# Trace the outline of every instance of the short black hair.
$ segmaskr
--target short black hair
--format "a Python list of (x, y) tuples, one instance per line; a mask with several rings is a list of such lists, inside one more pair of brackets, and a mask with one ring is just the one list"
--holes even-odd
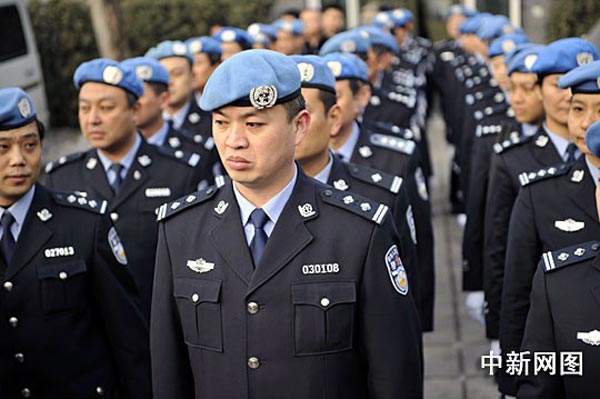
[(340, 6), (336, 4), (328, 4), (322, 8), (322, 12), (324, 12), (328, 10), (329, 9), (335, 9), (343, 13), (344, 13), (344, 9)]
[(366, 83), (359, 79), (351, 78), (352, 79), (348, 79), (349, 84), (352, 94), (354, 95), (358, 94), (360, 90)]
[(380, 44), (373, 44), (371, 47), (374, 52), (378, 57), (388, 52), (392, 52), (389, 48)]
[(39, 120), (36, 117), (35, 121), (38, 131), (40, 139), (41, 140), (43, 140), (45, 132), (45, 127), (43, 123)]
[(151, 88), (157, 96), (163, 93), (168, 91), (168, 85), (164, 83), (158, 82), (146, 82)]
[(319, 99), (323, 104), (325, 114), (327, 114), (332, 107), (337, 103), (336, 95), (332, 92), (321, 89), (318, 89), (318, 95)]
[(208, 57), (211, 64), (212, 65), (214, 65), (220, 62), (221, 60), (221, 55), (216, 53), (205, 53)]
[(296, 115), (301, 111), (306, 109), (306, 103), (304, 98), (300, 93), (296, 98), (281, 104), (286, 109), (288, 122), (291, 122)]
[(139, 97), (128, 91), (126, 91), (127, 105), (129, 109), (133, 108), (133, 107), (137, 101), (138, 101)]
[(296, 8), (289, 8), (280, 13), (280, 18), (286, 16), (290, 16), (296, 18), (294, 19), (299, 19), (300, 17), (300, 10)]

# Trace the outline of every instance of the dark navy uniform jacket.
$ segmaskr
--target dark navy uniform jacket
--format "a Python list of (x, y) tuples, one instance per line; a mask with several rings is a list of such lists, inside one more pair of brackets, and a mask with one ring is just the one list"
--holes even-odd
[(156, 209), (162, 204), (197, 189), (197, 185), (203, 178), (200, 170), (189, 164), (193, 160), (181, 152), (176, 155), (176, 151), (150, 145), (143, 140), (136, 155), (133, 163), (115, 196), (107, 179), (103, 166), (94, 149), (64, 157), (46, 166), (48, 186), (64, 190), (83, 192), (90, 197), (108, 200), (107, 212), (118, 230), (125, 247), (131, 271), (139, 287), (144, 314), (149, 318), (154, 261), (157, 239)]
[(151, 397), (148, 337), (148, 327), (138, 306), (136, 285), (126, 266), (117, 261), (117, 257), (123, 257), (109, 220), (100, 214), (102, 201), (91, 200), (68, 193), (55, 193), (37, 183), (32, 202), (16, 244), (12, 262), (7, 265), (0, 261), (0, 397), (8, 399), (26, 397), (47, 399), (66, 398), (132, 398), (147, 399)]
[(161, 207), (159, 235), (151, 325), (151, 347), (154, 395), (156, 399), (189, 398), (323, 398), (422, 398), (422, 371), (419, 321), (412, 297), (397, 290), (388, 270), (390, 264), (400, 265), (391, 221), (382, 211), (381, 205), (354, 194), (354, 202), (347, 204), (342, 200), (347, 194), (308, 178), (299, 171), (295, 187), (270, 236), (259, 263), (254, 270), (232, 185), (228, 179), (220, 189), (210, 188)]

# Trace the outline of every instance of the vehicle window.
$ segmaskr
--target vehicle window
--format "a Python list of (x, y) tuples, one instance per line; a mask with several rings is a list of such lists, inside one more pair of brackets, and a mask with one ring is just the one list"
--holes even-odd
[(13, 5), (0, 7), (0, 36), (3, 40), (0, 40), (0, 62), (4, 61), (23, 55), (27, 54), (27, 46), (19, 14), (17, 7)]

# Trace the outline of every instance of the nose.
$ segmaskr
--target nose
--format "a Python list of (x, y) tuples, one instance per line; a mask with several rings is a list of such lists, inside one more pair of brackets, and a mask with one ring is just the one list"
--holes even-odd
[(10, 165), (13, 166), (21, 166), (25, 165), (25, 158), (22, 151), (20, 146), (18, 145), (12, 145), (9, 154)]
[(90, 124), (96, 125), (100, 123), (101, 122), (100, 115), (97, 108), (96, 107), (92, 107), (89, 112), (88, 116), (88, 120)]
[(245, 124), (241, 123), (234, 122), (230, 124), (225, 145), (231, 148), (238, 149), (247, 147), (248, 143), (244, 125)]

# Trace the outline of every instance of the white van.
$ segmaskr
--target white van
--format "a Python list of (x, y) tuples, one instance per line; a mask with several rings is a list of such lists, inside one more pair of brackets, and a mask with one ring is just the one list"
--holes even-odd
[(35, 105), (38, 118), (47, 125), (49, 118), (42, 70), (31, 24), (24, 2), (20, 0), (0, 0), (0, 87), (20, 87), (30, 95)]

